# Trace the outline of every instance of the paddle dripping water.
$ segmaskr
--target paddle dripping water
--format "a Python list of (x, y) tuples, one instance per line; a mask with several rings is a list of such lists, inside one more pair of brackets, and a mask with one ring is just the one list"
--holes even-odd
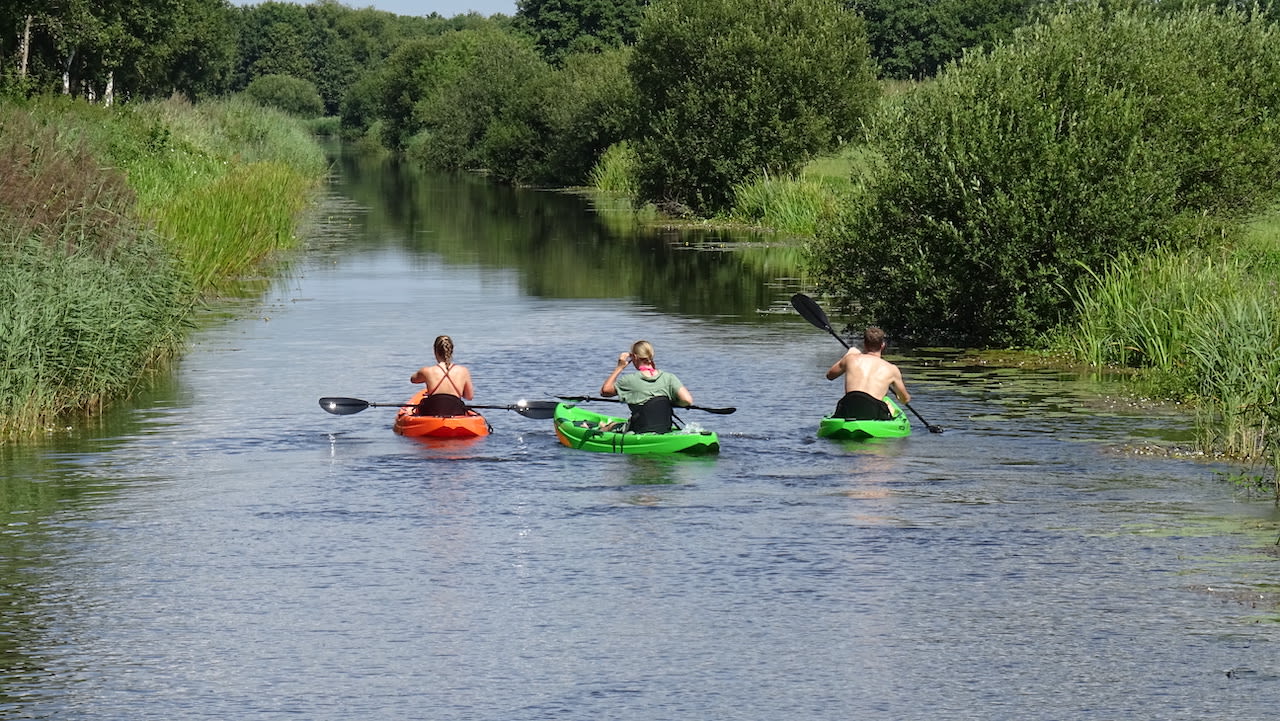
[[(787, 307), (794, 284), (763, 273), (747, 251), (696, 252), (697, 238), (619, 237), (576, 198), (378, 169), (339, 158), (338, 193), (307, 253), (265, 298), (201, 329), (174, 373), (93, 427), (54, 436), (42, 447), (1, 446), (2, 716), (15, 718), (136, 719), (211, 718), (408, 719), (906, 719), (1269, 718), (1280, 698), (1279, 631), (1274, 593), (1276, 507), (1237, 495), (1204, 464), (1127, 451), (1177, 440), (1186, 419), (1105, 396), (1094, 381), (1048, 371), (961, 365), (947, 352), (900, 357), (920, 406), (948, 432), (866, 443), (816, 439), (814, 419), (834, 408), (840, 390), (822, 377), (838, 350)], [(316, 409), (317, 396), (406, 399), (415, 388), (403, 381), (440, 332), (456, 339), (485, 405), (595, 391), (613, 366), (619, 339), (650, 338), (701, 404), (737, 407), (733, 415), (678, 413), (719, 433), (719, 455), (685, 458), (584, 453), (560, 445), (551, 421), (499, 410), (486, 413), (494, 432), (474, 441), (420, 442), (393, 434), (391, 409), (336, 415)], [(359, 329), (359, 342), (335, 343), (335, 329)]]

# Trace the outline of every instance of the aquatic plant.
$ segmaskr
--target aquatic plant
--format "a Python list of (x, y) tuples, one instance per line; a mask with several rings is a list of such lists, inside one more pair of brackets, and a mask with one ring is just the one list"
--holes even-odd
[(734, 187), (734, 198), (729, 217), (740, 222), (767, 227), (788, 233), (807, 236), (813, 236), (821, 219), (835, 211), (838, 203), (847, 199), (848, 193), (838, 182), (805, 179), (797, 177), (774, 177), (766, 175)]
[(635, 174), (636, 156), (634, 149), (625, 140), (607, 148), (589, 174), (591, 185), (601, 191), (631, 198), (637, 197), (638, 185)]
[(195, 295), (156, 235), (135, 219), (133, 194), (119, 172), (104, 167), (80, 139), (65, 139), (55, 127), (14, 109), (0, 110), (0, 338), (0, 439), (33, 430), (68, 412), (96, 408), (106, 399), (126, 393), (156, 361), (171, 354), (178, 345)]

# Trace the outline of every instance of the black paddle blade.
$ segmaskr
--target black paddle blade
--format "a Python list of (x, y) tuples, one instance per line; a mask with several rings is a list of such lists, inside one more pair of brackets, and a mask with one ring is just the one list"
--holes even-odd
[(544, 420), (554, 418), (555, 408), (560, 404), (555, 401), (525, 401), (521, 400), (514, 405), (508, 407), (509, 410), (513, 410), (523, 416), (528, 418)]
[(690, 408), (714, 414), (725, 415), (736, 413), (737, 407), (715, 408), (705, 407), (694, 405), (688, 407)]
[(791, 303), (798, 313), (809, 322), (819, 328), (825, 329), (830, 326), (828, 319), (821, 307), (810, 297), (802, 293), (796, 293), (791, 298)]
[(322, 409), (329, 413), (337, 415), (347, 415), (357, 413), (371, 406), (372, 404), (361, 399), (340, 397), (323, 397), (319, 399), (319, 403)]
[(791, 299), (792, 305), (802, 317), (816, 327), (827, 331), (847, 348), (849, 344), (841, 338), (831, 326), (825, 313), (815, 301), (803, 293), (795, 293)]

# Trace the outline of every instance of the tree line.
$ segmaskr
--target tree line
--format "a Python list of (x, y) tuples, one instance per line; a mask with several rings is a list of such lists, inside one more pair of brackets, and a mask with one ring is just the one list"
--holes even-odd
[[(775, 117), (746, 118), (708, 138), (699, 169), (655, 168), (656, 159), (640, 170), (642, 190), (704, 213), (722, 205), (728, 184), (742, 179), (736, 165), (781, 173), (853, 136), (875, 77), (921, 79), (972, 45), (1006, 34), (1037, 0), (952, 0), (942, 5), (924, 0), (905, 5), (878, 0), (789, 3), (737, 0), (702, 3), (637, 0), (521, 0), (514, 16), (402, 16), (327, 0), (304, 5), (274, 1), (236, 8), (226, 0), (28, 0), (0, 8), (0, 82), (9, 93), (60, 93), (105, 103), (180, 95), (195, 101), (242, 91), (294, 113), (340, 117), (344, 134), (371, 135), (395, 151), (410, 151), (422, 162), (445, 167), (482, 167), (502, 179), (525, 183), (581, 184), (606, 148), (618, 142), (685, 132), (669, 124), (689, 122), (697, 112), (718, 113), (717, 123), (732, 120), (755, 102), (787, 91), (796, 94)], [(747, 59), (768, 64), (764, 77), (737, 76), (735, 65)], [(690, 62), (699, 72), (680, 81), (686, 98), (663, 84)], [(708, 83), (730, 84), (737, 98), (716, 98)], [(763, 137), (745, 138), (747, 122), (770, 127)], [(660, 17), (678, 26), (666, 33)]]
[[(726, 211), (740, 186), (761, 177), (789, 177), (815, 157), (858, 143), (874, 160), (874, 178), (853, 177), (856, 191), (819, 235), (817, 265), (863, 314), (900, 330), (981, 342), (1024, 344), (1070, 318), (1078, 279), (1104, 267), (1113, 250), (1218, 238), (1270, 199), (1276, 184), (1265, 148), (1274, 110), (1269, 49), (1255, 40), (1270, 33), (1271, 15), (1192, 0), (1154, 4), (1140, 0), (1052, 3), (1024, 0), (520, 0), (515, 16), (406, 17), (324, 1), (304, 6), (275, 2), (236, 8), (221, 0), (33, 0), (0, 10), (5, 82), (19, 90), (62, 92), (98, 99), (184, 95), (197, 99), (238, 91), (296, 112), (337, 117), (343, 135), (372, 141), (432, 168), (481, 170), (502, 181), (559, 186), (588, 184), (604, 160), (617, 159), (639, 201), (703, 217)], [(883, 270), (912, 274), (912, 283), (860, 298)], [(906, 91), (881, 97), (886, 78), (927, 78)], [(1209, 16), (1246, 27), (1240, 38), (1216, 29)], [(1080, 18), (1087, 7), (1098, 16), (1085, 31), (1063, 18)], [(1122, 35), (1124, 12), (1147, 18)], [(1120, 39), (1100, 50), (1090, 33)]]

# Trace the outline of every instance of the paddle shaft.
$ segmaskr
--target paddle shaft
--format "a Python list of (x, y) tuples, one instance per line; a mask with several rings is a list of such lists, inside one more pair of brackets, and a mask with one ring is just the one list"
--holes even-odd
[[(371, 407), (389, 407), (402, 408), (413, 407), (417, 404), (393, 403), (374, 403), (355, 398), (333, 397), (326, 397), (319, 400), (321, 407), (327, 412), (337, 415), (350, 415)], [(489, 409), (512, 410), (526, 417), (537, 419), (548, 419), (553, 417), (555, 408), (558, 403), (554, 401), (524, 401), (511, 405), (465, 405), (469, 409)]]
[[(673, 408), (687, 408), (711, 413), (715, 414), (726, 415), (736, 412), (736, 407), (718, 408), (704, 407), (696, 405), (684, 406), (675, 406), (673, 403)], [(575, 401), (579, 402), (596, 401), (619, 403), (625, 402), (618, 398), (611, 398), (587, 396), (556, 396), (564, 400)]]

